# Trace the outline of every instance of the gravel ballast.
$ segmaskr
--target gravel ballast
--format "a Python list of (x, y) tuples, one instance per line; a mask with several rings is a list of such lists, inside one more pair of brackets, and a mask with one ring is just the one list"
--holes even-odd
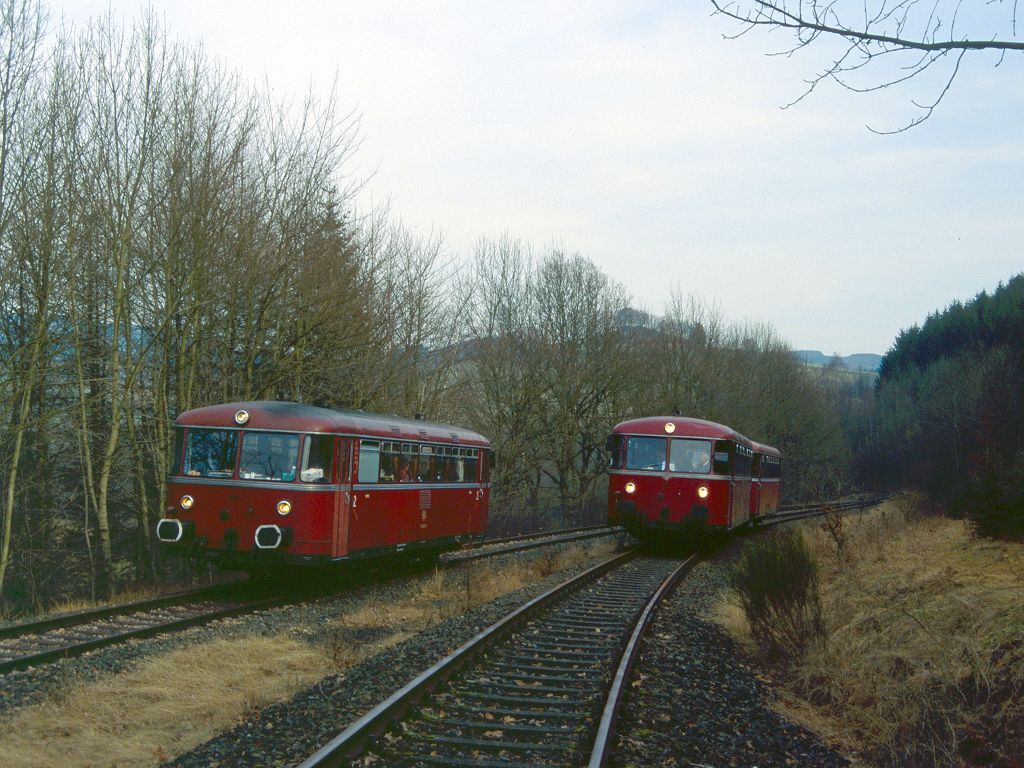
[[(739, 539), (717, 556), (698, 565), (679, 585), (655, 616), (620, 715), (612, 766), (650, 766), (845, 766), (849, 763), (802, 728), (791, 723), (770, 709), (771, 691), (757, 676), (757, 665), (717, 625), (702, 618), (721, 597), (729, 561), (744, 544)], [(303, 760), (352, 721), (461, 644), (526, 601), (594, 563), (589, 562), (561, 572), (432, 627), (336, 675), (328, 676), (289, 700), (252, 714), (245, 721), (164, 765), (184, 768), (223, 766), (287, 766)], [(10, 674), (0, 680), (0, 714), (57, 695), (71, 681), (84, 681), (128, 670), (152, 655), (220, 638), (236, 638), (283, 633), (315, 643), (331, 620), (367, 601), (368, 589), (358, 589), (341, 596), (237, 618), (154, 639), (128, 643), (38, 669)], [(409, 578), (372, 586), (373, 601), (388, 602), (409, 589)]]
[[(166, 764), (178, 768), (212, 768), (216, 766), (286, 766), (301, 762), (349, 724), (434, 663), (519, 606), (557, 584), (605, 559), (608, 555), (563, 571), (436, 625), (399, 644), (357, 664), (341, 674), (329, 676), (295, 696), (292, 700), (268, 707), (244, 722)], [(383, 592), (379, 598), (388, 599)]]
[(726, 587), (727, 566), (742, 546), (743, 541), (733, 543), (725, 552), (696, 566), (661, 606), (645, 638), (619, 718), (612, 766), (644, 768), (658, 766), (706, 767), (739, 766), (766, 768), (777, 766), (826, 767), (850, 765), (846, 759), (822, 744), (814, 735), (768, 708), (773, 692), (758, 677), (757, 664), (716, 624), (702, 618), (720, 599)]

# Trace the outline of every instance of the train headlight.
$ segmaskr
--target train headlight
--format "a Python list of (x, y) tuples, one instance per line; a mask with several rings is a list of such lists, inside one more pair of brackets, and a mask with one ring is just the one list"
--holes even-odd
[(701, 499), (705, 499), (709, 496), (709, 491), (708, 487), (704, 486), (700, 486), (697, 490), (697, 494)]
[(190, 495), (184, 495), (180, 500), (179, 504), (182, 510), (188, 510), (192, 508), (194, 503), (194, 498)]
[(239, 425), (243, 425), (247, 423), (250, 417), (250, 415), (246, 410), (242, 409), (235, 412), (234, 418), (235, 422)]
[(674, 432), (676, 427), (674, 423), (669, 422), (664, 425), (665, 432), (670, 434)]
[(636, 488), (635, 483), (631, 482), (627, 482), (624, 487), (627, 494), (631, 494), (635, 492)]
[(276, 509), (278, 514), (282, 516), (286, 516), (291, 513), (292, 509), (291, 501), (284, 500), (277, 502)]

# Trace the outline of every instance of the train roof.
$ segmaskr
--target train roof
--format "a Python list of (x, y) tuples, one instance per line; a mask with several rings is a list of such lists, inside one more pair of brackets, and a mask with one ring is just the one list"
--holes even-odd
[(753, 442), (728, 426), (700, 419), (677, 416), (649, 416), (625, 421), (618, 424), (612, 429), (614, 433), (687, 437), (730, 439), (747, 446), (752, 446)]
[[(327, 408), (285, 401), (247, 401), (214, 405), (188, 410), (178, 416), (175, 423), (179, 426), (237, 428), (364, 435), (390, 439), (426, 441), (490, 447), (490, 442), (478, 433), (459, 427), (390, 415), (377, 414), (354, 410)], [(241, 424), (236, 421), (236, 414), (243, 410), (248, 413), (248, 420)]]
[(781, 452), (777, 449), (769, 445), (753, 442), (752, 446), (755, 452), (762, 454), (781, 458)]

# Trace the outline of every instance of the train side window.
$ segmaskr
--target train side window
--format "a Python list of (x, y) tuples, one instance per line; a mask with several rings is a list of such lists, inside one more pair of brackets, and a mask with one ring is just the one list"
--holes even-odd
[(359, 450), (358, 475), (358, 482), (363, 483), (377, 483), (379, 478), (380, 456), (380, 443), (377, 441), (361, 440)]
[(436, 461), (433, 447), (426, 445), (419, 446), (418, 469), (418, 473), (417, 478), (419, 482), (433, 482), (435, 479), (435, 471)]
[(624, 461), (625, 453), (624, 449), (625, 445), (625, 439), (623, 435), (612, 435), (608, 437), (606, 447), (610, 454), (609, 463), (609, 467), (613, 469), (621, 469), (624, 465)]
[(347, 483), (350, 479), (350, 441), (346, 439), (337, 440), (338, 446), (337, 454), (338, 474), (338, 478), (340, 482)]
[(494, 452), (490, 450), (486, 450), (483, 452), (482, 475), (482, 482), (486, 484), (490, 482), (490, 476), (491, 470), (494, 464)]
[(395, 481), (400, 452), (400, 444), (387, 441), (383, 441), (380, 446), (380, 461), (378, 477), (379, 481), (383, 483)]
[(755, 453), (752, 461), (751, 476), (758, 479), (764, 476), (762, 472), (763, 467), (762, 462), (763, 457), (762, 454)]
[(731, 474), (732, 468), (732, 458), (734, 450), (734, 444), (729, 441), (719, 440), (715, 442), (715, 449), (713, 459), (713, 472), (717, 475), (726, 475)]
[(333, 435), (314, 434), (306, 436), (305, 440), (302, 465), (300, 476), (302, 482), (326, 483), (332, 479), (332, 466), (334, 442)]
[(465, 474), (465, 480), (468, 482), (477, 482), (479, 457), (479, 451), (475, 449), (466, 449)]
[(171, 475), (177, 475), (181, 473), (182, 460), (182, 456), (184, 445), (184, 430), (180, 427), (174, 429), (174, 450), (172, 460), (172, 466), (170, 472)]
[(452, 449), (452, 455), (449, 459), (449, 476), (446, 477), (451, 482), (462, 482), (462, 479), (465, 475), (465, 466), (462, 462), (466, 452), (466, 449), (456, 449)]
[(414, 445), (407, 443), (403, 443), (400, 451), (396, 478), (398, 482), (407, 483), (416, 481), (417, 473), (417, 459)]
[(738, 476), (751, 477), (752, 451), (745, 446), (737, 445), (736, 468), (736, 473)]

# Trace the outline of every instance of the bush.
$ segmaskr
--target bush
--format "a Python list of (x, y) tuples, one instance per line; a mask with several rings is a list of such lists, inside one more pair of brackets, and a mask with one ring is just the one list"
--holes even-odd
[(753, 638), (763, 653), (770, 658), (789, 656), (802, 656), (811, 644), (824, 636), (817, 563), (800, 533), (788, 531), (777, 536), (754, 542), (743, 554), (729, 574), (729, 587), (739, 600), (748, 621)]
[(961, 496), (955, 503), (957, 510), (969, 513), (975, 524), (977, 533), (982, 536), (994, 538), (1024, 540), (1024, 451), (1018, 451), (1016, 455), (1008, 458), (1006, 465), (997, 472), (992, 472), (983, 478), (967, 484)]

